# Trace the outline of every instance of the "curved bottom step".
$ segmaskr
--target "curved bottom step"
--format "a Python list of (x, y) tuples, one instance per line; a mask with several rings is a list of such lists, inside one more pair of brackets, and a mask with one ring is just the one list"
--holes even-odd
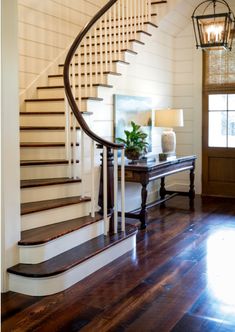
[(121, 233), (111, 236), (100, 236), (51, 259), (39, 264), (19, 264), (8, 269), (9, 277), (9, 289), (12, 291), (28, 295), (37, 296), (43, 296), (57, 293), (66, 289), (123, 255), (129, 251), (135, 248), (136, 242), (136, 235), (137, 231), (135, 227), (129, 226), (127, 229), (126, 233)]

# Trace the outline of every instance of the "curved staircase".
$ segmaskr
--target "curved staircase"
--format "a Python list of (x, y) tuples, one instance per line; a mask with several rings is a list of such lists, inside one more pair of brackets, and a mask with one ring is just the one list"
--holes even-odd
[[(151, 37), (147, 27), (157, 27), (154, 21), (157, 5), (167, 1), (123, 0), (110, 0), (81, 32), (73, 44), (64, 64), (59, 64), (57, 73), (48, 76), (48, 85), (37, 87), (37, 99), (25, 99), (25, 111), (20, 113), (21, 189), (21, 239), (18, 244), (19, 249), (20, 263), (8, 269), (10, 290), (30, 295), (49, 295), (65, 289), (129, 251), (135, 247), (136, 227), (124, 223), (124, 197), (122, 197), (122, 221), (117, 215), (117, 160), (117, 150), (123, 150), (123, 146), (107, 141), (103, 132), (103, 138), (92, 132), (87, 124), (92, 123), (93, 113), (102, 107), (101, 91), (112, 95), (112, 85), (109, 78), (121, 76), (122, 67), (131, 65), (126, 57), (136, 55), (134, 44), (145, 46), (141, 36)], [(114, 153), (114, 162), (114, 198), (113, 205), (110, 209), (106, 187), (111, 185), (107, 169), (106, 157), (110, 150)], [(94, 151), (97, 142), (103, 149), (103, 157), (102, 168), (104, 201), (101, 208), (102, 214), (98, 213), (98, 188), (100, 168), (96, 161), (100, 159), (100, 151)], [(124, 163), (120, 168), (123, 175)], [(122, 162), (125, 155), (122, 151)], [(64, 90), (65, 85), (67, 98)]]

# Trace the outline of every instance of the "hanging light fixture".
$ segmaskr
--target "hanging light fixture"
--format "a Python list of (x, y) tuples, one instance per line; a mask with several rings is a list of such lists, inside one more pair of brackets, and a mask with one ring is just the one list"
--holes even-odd
[[(206, 0), (199, 4), (195, 9), (192, 16), (193, 25), (197, 48), (201, 47), (201, 48), (206, 50), (213, 49), (224, 49), (231, 50), (235, 29), (235, 17), (228, 4), (225, 0)], [(217, 8), (215, 7), (219, 7), (220, 13), (216, 13)]]

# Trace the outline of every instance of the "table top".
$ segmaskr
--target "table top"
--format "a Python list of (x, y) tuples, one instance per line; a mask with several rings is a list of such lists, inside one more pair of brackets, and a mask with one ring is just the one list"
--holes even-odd
[(145, 171), (151, 171), (151, 169), (164, 168), (171, 165), (183, 163), (188, 162), (192, 162), (196, 160), (196, 156), (195, 155), (185, 156), (178, 156), (175, 158), (170, 160), (164, 161), (160, 161), (158, 160), (158, 156), (157, 155), (155, 156), (156, 160), (154, 161), (142, 160), (135, 163), (131, 163), (130, 161), (126, 160), (125, 165), (125, 169), (128, 170)]

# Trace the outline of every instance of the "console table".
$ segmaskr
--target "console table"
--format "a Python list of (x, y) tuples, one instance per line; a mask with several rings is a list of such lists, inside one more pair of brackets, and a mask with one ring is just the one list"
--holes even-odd
[[(193, 156), (176, 157), (178, 158), (168, 161), (164, 161), (144, 162), (138, 162), (134, 164), (130, 164), (127, 162), (125, 166), (125, 182), (132, 182), (139, 183), (142, 185), (141, 194), (141, 207), (138, 209), (131, 212), (127, 212), (125, 216), (132, 218), (141, 220), (141, 229), (147, 228), (146, 227), (148, 216), (147, 208), (155, 205), (164, 204), (165, 201), (177, 195), (188, 196), (189, 198), (190, 207), (193, 207), (195, 195), (194, 184), (194, 176), (195, 164), (196, 156), (192, 155)], [(166, 190), (165, 187), (165, 177), (182, 171), (189, 171), (189, 192), (174, 191)], [(160, 179), (160, 199), (151, 204), (147, 207), (147, 194), (148, 196), (147, 186), (149, 182), (156, 180), (156, 179)]]

